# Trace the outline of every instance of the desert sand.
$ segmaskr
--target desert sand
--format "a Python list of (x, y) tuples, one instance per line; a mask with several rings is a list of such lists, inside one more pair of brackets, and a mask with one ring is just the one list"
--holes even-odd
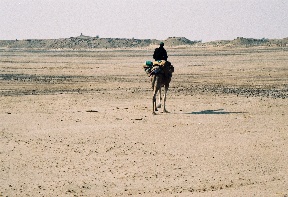
[(287, 197), (288, 191), (288, 48), (259, 47), (241, 48), (217, 47), (182, 47), (166, 48), (171, 62), (175, 68), (167, 99), (167, 110), (171, 113), (161, 113), (161, 108), (157, 115), (152, 115), (152, 92), (149, 78), (141, 67), (146, 60), (152, 60), (153, 47), (130, 49), (60, 50), (22, 49), (0, 49), (0, 196), (202, 196), (264, 196)]

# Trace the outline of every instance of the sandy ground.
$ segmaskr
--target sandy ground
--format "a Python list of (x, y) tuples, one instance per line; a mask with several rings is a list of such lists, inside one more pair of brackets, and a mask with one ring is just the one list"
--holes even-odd
[(175, 48), (167, 49), (169, 57), (175, 68), (167, 101), (167, 108), (171, 113), (152, 115), (152, 92), (150, 83), (141, 66), (147, 60), (151, 60), (152, 48), (141, 49), (78, 51), (10, 50), (2, 49), (0, 59), (0, 196), (202, 196), (265, 196), (288, 197), (288, 104), (287, 100), (288, 78), (288, 48)]

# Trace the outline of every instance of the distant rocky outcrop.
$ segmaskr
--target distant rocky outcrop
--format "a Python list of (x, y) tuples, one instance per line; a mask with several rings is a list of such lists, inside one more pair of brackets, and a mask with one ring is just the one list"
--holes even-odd
[(155, 45), (159, 45), (160, 42), (163, 41), (165, 42), (165, 46), (194, 45), (198, 41), (192, 41), (184, 37), (170, 37), (166, 40), (146, 39), (139, 39), (131, 38), (133, 39), (119, 38), (101, 38), (98, 36), (94, 37), (86, 36), (81, 33), (81, 35), (76, 37), (65, 38), (57, 39), (36, 39), (14, 40), (4, 40), (0, 41), (0, 47), (11, 48), (33, 48), (56, 49), (83, 49), (106, 48), (126, 48), (143, 47), (147, 47)]
[(189, 45), (193, 45), (197, 43), (201, 43), (201, 41), (192, 41), (184, 37), (169, 37), (169, 38), (165, 40), (165, 46), (174, 46)]
[(260, 39), (249, 38), (237, 37), (237, 38), (233, 40), (230, 43), (233, 45), (237, 45), (235, 46), (242, 45), (247, 46), (264, 45), (268, 45), (266, 44), (270, 41), (269, 40), (264, 38)]
[(263, 46), (273, 46), (284, 47), (288, 46), (288, 38), (278, 39), (266, 39), (268, 38), (257, 39), (251, 38), (237, 37), (236, 39), (232, 40), (226, 40), (214, 41), (206, 43), (203, 45), (221, 46), (227, 46), (240, 47)]
[(239, 37), (233, 40), (223, 40), (204, 43), (201, 41), (192, 41), (184, 37), (170, 37), (165, 40), (147, 39), (141, 39), (111, 38), (101, 38), (98, 36), (94, 37), (86, 36), (81, 33), (81, 35), (76, 37), (65, 38), (57, 39), (37, 39), (15, 40), (0, 40), (0, 48), (30, 48), (53, 49), (84, 49), (107, 48), (129, 48), (146, 47), (158, 45), (162, 41), (164, 42), (166, 47), (189, 46), (236, 46), (234, 47), (241, 46), (281, 46), (288, 46), (288, 38), (280, 39), (273, 39), (271, 40), (263, 38), (264, 39), (259, 39), (247, 38)]

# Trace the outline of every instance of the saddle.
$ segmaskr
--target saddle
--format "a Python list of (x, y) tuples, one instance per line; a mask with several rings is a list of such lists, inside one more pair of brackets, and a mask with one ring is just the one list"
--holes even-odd
[(143, 66), (143, 67), (145, 71), (148, 76), (160, 74), (161, 73), (168, 77), (172, 77), (172, 73), (174, 72), (174, 66), (168, 61), (163, 60), (160, 60), (152, 62), (147, 60)]

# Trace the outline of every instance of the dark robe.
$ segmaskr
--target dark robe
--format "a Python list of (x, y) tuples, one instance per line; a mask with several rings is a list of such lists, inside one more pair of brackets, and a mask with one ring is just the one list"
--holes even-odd
[(163, 60), (167, 61), (167, 57), (168, 58), (166, 50), (162, 47), (160, 45), (160, 47), (155, 49), (153, 56), (153, 57), (156, 61), (159, 60)]

